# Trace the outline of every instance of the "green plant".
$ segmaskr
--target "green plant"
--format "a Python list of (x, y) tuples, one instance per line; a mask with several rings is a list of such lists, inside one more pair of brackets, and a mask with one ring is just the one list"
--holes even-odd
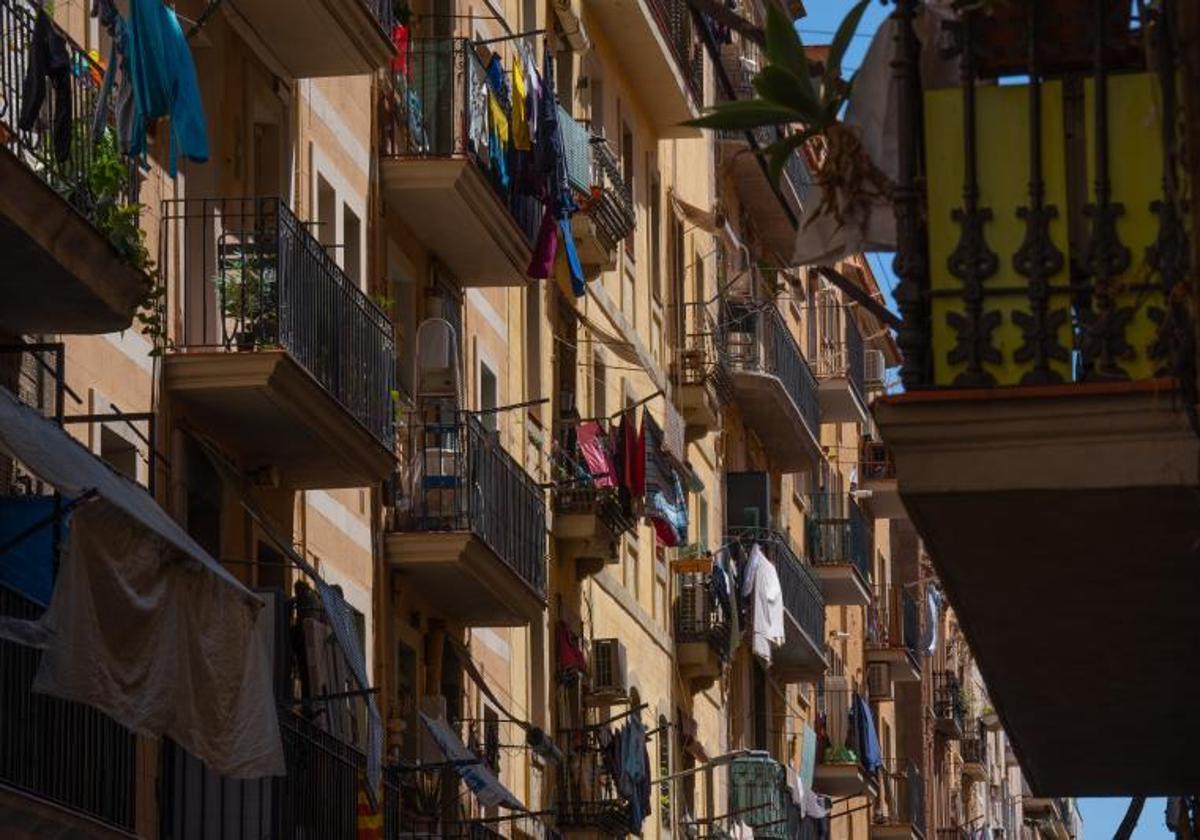
[(823, 138), (824, 146), (814, 178), (822, 190), (822, 202), (808, 222), (828, 212), (842, 225), (850, 215), (863, 215), (874, 198), (891, 196), (891, 183), (867, 155), (857, 134), (839, 119), (852, 91), (854, 79), (844, 80), (841, 75), (842, 60), (871, 0), (859, 0), (850, 10), (837, 29), (823, 67), (809, 61), (794, 24), (781, 9), (768, 4), (765, 35), (767, 63), (754, 79), (755, 98), (717, 104), (703, 117), (684, 123), (691, 126), (731, 131), (750, 130), (768, 126), (797, 125), (799, 130), (778, 140), (766, 148), (771, 177), (777, 182), (790, 156), (816, 138)]

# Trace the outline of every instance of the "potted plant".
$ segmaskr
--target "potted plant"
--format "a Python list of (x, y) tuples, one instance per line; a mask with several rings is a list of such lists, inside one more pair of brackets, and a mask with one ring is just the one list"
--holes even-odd
[(277, 287), (274, 267), (240, 249), (236, 253), (222, 256), (219, 269), (213, 278), (224, 323), (223, 327), (225, 341), (240, 351), (247, 351), (259, 346), (274, 344), (277, 340), (277, 322), (276, 309)]
[(986, 705), (982, 711), (981, 720), (987, 730), (993, 732), (999, 731), (1001, 727), (999, 716), (991, 705)]

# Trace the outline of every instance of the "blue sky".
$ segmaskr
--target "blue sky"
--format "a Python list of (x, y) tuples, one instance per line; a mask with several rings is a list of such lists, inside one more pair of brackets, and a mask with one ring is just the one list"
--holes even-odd
[[(1128, 798), (1094, 798), (1079, 800), (1080, 810), (1084, 820), (1084, 837), (1088, 840), (1105, 840), (1112, 837), (1128, 806)], [(1148, 799), (1140, 817), (1137, 828), (1132, 836), (1132, 840), (1164, 840), (1175, 837), (1165, 826), (1165, 799)]]

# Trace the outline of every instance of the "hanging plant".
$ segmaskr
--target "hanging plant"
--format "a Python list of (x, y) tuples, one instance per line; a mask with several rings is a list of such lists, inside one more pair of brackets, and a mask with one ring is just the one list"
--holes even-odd
[(793, 126), (797, 131), (770, 144), (765, 150), (772, 180), (777, 183), (790, 156), (812, 143), (819, 144), (814, 182), (822, 189), (822, 200), (806, 224), (828, 213), (842, 226), (849, 218), (864, 218), (874, 201), (891, 198), (892, 184), (885, 174), (872, 162), (856, 132), (839, 120), (853, 88), (854, 78), (842, 79), (841, 62), (871, 0), (859, 0), (839, 25), (823, 67), (809, 61), (796, 28), (783, 11), (769, 4), (765, 31), (766, 65), (753, 79), (755, 98), (717, 104), (704, 117), (684, 123), (690, 126), (729, 131), (747, 131), (770, 126)]

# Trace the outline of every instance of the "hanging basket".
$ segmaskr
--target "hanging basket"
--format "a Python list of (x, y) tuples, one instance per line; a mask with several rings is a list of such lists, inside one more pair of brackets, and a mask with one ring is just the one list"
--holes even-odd
[[(1045, 73), (1052, 74), (1074, 71), (1087, 71), (1093, 64), (1094, 0), (1039, 0), (1039, 59)], [(982, 78), (1027, 73), (1029, 54), (1029, 26), (1026, 0), (994, 0), (977, 14), (975, 44), (978, 68)], [(1140, 59), (1140, 51), (1131, 31), (1131, 8), (1129, 3), (1109, 2), (1105, 37), (1112, 69), (1136, 66)]]

